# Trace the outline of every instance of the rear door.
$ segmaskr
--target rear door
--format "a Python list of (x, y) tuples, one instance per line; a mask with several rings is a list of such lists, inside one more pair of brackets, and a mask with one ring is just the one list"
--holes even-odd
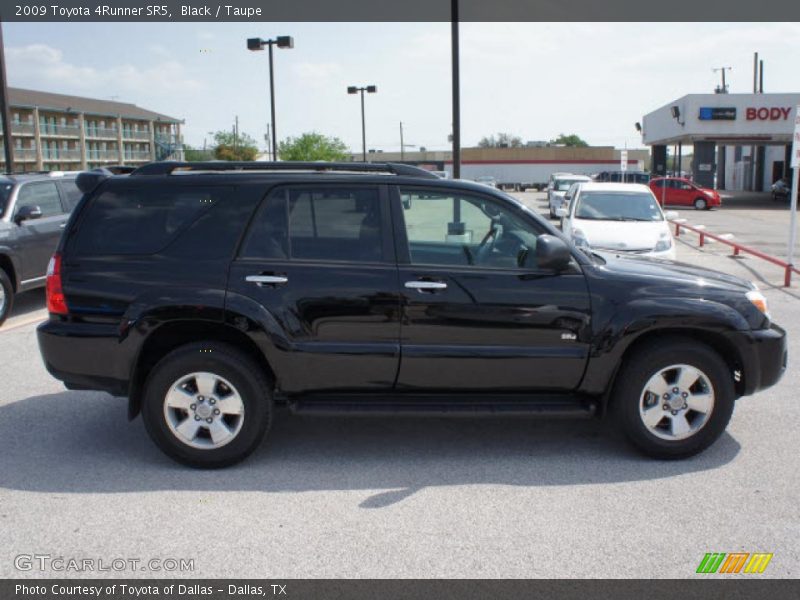
[(275, 371), (280, 373), (280, 390), (295, 393), (329, 390), (385, 390), (393, 388), (399, 363), (400, 303), (388, 204), (388, 192), (386, 186), (355, 184), (282, 185), (270, 191), (255, 216), (229, 274), (229, 310), (236, 303), (254, 303), (265, 309), (264, 319), (274, 323), (273, 341), (279, 350)]
[(43, 214), (40, 218), (23, 221), (16, 227), (16, 244), (21, 263), (22, 274), (21, 279), (23, 285), (32, 284), (45, 276), (48, 263), (57, 246), (68, 216), (55, 182), (51, 181), (22, 183), (19, 189), (12, 219), (16, 217), (22, 208), (28, 206), (38, 206)]
[(413, 186), (397, 188), (393, 202), (403, 309), (401, 347), (402, 355), (397, 389), (465, 391), (492, 390), (519, 391), (550, 390), (572, 390), (580, 383), (587, 360), (590, 318), (590, 305), (587, 285), (577, 263), (562, 273), (537, 268), (535, 256), (537, 237), (546, 231), (521, 210), (489, 196), (446, 189)]

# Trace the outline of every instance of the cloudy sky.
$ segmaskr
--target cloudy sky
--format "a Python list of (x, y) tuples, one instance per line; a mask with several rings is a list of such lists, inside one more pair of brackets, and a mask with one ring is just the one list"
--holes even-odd
[[(245, 38), (293, 35), (296, 48), (276, 51), (277, 120), (279, 138), (312, 130), (340, 137), (355, 150), (360, 150), (360, 106), (357, 97), (345, 94), (347, 85), (378, 85), (378, 94), (367, 97), (367, 147), (389, 151), (399, 149), (399, 122), (404, 122), (406, 144), (446, 150), (451, 129), (449, 23), (160, 23), (154, 24), (4, 23), (8, 78), (11, 86), (131, 102), (185, 120), (185, 136), (188, 143), (200, 147), (211, 131), (230, 128), (237, 114), (241, 130), (256, 138), (262, 146), (269, 113), (267, 54), (247, 52)], [(547, 140), (562, 133), (576, 133), (594, 145), (642, 146), (633, 125), (642, 115), (686, 93), (711, 92), (720, 79), (713, 67), (729, 66), (730, 92), (751, 92), (753, 51), (758, 51), (765, 62), (765, 92), (800, 92), (800, 23), (749, 24), (467, 23), (461, 25), (462, 145), (475, 145), (481, 136), (505, 130), (528, 140)]]

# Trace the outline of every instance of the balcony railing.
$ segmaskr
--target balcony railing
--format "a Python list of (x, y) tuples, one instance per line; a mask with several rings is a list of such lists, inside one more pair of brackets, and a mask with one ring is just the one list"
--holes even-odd
[(78, 137), (80, 133), (80, 127), (67, 125), (65, 126), (40, 123), (40, 136), (61, 136)]
[(91, 138), (96, 138), (117, 139), (117, 129), (111, 128), (92, 127), (86, 126), (86, 137)]
[[(25, 162), (36, 162), (36, 149), (26, 148), (14, 148), (13, 151), (14, 161)], [(0, 146), (0, 161), (5, 162), (5, 153)]]
[(148, 140), (150, 139), (150, 131), (141, 131), (127, 130), (123, 129), (123, 139)]
[(81, 160), (81, 153), (79, 149), (67, 149), (67, 150), (55, 148), (48, 149), (43, 149), (42, 154), (43, 160), (54, 160), (77, 161)]
[(107, 151), (91, 150), (87, 149), (86, 153), (86, 157), (87, 161), (108, 160), (115, 161), (119, 161), (119, 154), (116, 150), (112, 151)]
[(151, 160), (151, 155), (149, 151), (129, 151), (124, 153), (124, 159), (132, 161)]
[(33, 135), (35, 132), (35, 127), (33, 123), (18, 123), (12, 123), (12, 134), (26, 134)]

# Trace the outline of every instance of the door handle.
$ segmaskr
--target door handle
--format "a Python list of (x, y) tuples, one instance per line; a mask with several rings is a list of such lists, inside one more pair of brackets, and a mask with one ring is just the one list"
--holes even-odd
[(447, 284), (443, 282), (431, 281), (412, 280), (405, 282), (405, 287), (411, 289), (415, 289), (420, 292), (428, 291), (443, 290), (447, 288)]
[(278, 275), (250, 275), (245, 277), (245, 281), (255, 283), (260, 286), (265, 284), (270, 285), (276, 285), (288, 283), (288, 279), (286, 276)]

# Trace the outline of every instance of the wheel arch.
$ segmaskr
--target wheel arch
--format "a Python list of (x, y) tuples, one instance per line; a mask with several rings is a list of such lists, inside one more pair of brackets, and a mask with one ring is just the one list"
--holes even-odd
[(19, 280), (15, 263), (10, 254), (0, 249), (0, 269), (3, 269), (6, 273), (11, 281), (14, 292), (18, 291), (19, 285)]
[(220, 322), (182, 320), (163, 324), (153, 331), (145, 340), (140, 348), (132, 370), (129, 387), (128, 420), (134, 420), (141, 410), (141, 398), (145, 383), (150, 372), (155, 365), (170, 352), (186, 344), (202, 342), (215, 342), (229, 344), (244, 352), (263, 368), (271, 382), (275, 382), (275, 373), (267, 358), (253, 339), (246, 333), (230, 325)]

